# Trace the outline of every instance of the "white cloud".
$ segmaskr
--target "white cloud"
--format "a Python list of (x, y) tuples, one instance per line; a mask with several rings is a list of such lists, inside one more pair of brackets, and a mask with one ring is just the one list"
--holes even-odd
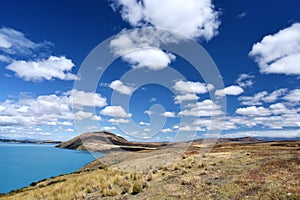
[(228, 120), (235, 123), (235, 125), (244, 126), (250, 128), (261, 125), (265, 129), (282, 129), (285, 127), (300, 127), (300, 109), (296, 105), (292, 104), (278, 103), (270, 104), (269, 108), (252, 106), (250, 107), (239, 109), (238, 108), (237, 113), (244, 116), (228, 116)]
[(129, 118), (133, 115), (131, 113), (127, 113), (123, 108), (124, 107), (118, 106), (108, 106), (106, 107), (100, 111), (100, 114), (107, 116), (115, 117), (120, 118)]
[(260, 131), (241, 131), (232, 133), (222, 134), (222, 137), (225, 138), (230, 138), (247, 137), (264, 137), (283, 138), (291, 138), (300, 137), (300, 130), (278, 130), (280, 131), (274, 130), (264, 130)]
[[(150, 132), (152, 130), (149, 128), (145, 128), (144, 131), (146, 132)], [(148, 135), (144, 133), (144, 136)]]
[(150, 49), (147, 49), (137, 50), (126, 54), (122, 56), (122, 59), (132, 65), (133, 68), (142, 68), (154, 71), (160, 70), (166, 68), (175, 58), (174, 54), (164, 52), (160, 49), (154, 48)]
[(166, 68), (176, 57), (172, 54), (164, 51), (159, 48), (161, 43), (170, 42), (175, 42), (174, 37), (167, 34), (160, 33), (155, 29), (140, 29), (125, 33), (124, 33), (111, 41), (110, 46), (112, 53), (117, 56), (121, 56), (122, 60), (128, 63), (134, 68), (141, 68), (149, 70), (154, 71), (160, 70)]
[(183, 110), (178, 113), (179, 116), (192, 116), (196, 117), (205, 116), (213, 116), (220, 115), (223, 113), (220, 109), (220, 106), (219, 106), (212, 101), (207, 99), (201, 102), (193, 103), (194, 104), (189, 104), (185, 107), (188, 109)]
[(80, 78), (71, 72), (75, 64), (69, 59), (64, 56), (51, 56), (50, 48), (48, 48), (52, 46), (52, 43), (46, 41), (39, 43), (34, 42), (27, 38), (23, 33), (10, 28), (0, 28), (0, 61), (8, 64), (5, 68), (14, 72), (16, 76), (21, 78), (27, 81), (38, 81), (58, 79), (63, 80), (77, 80)]
[(237, 114), (253, 116), (267, 116), (271, 115), (271, 112), (267, 109), (263, 107), (249, 106), (251, 107), (240, 108), (239, 107), (236, 111)]
[(211, 118), (207, 118), (208, 117), (204, 118), (199, 118), (195, 120), (192, 124), (195, 126), (200, 126), (202, 129), (207, 130), (230, 130), (237, 129), (236, 122), (229, 120), (232, 118), (230, 117), (226, 117), (225, 119), (221, 118), (219, 119), (217, 118), (213, 120)]
[(62, 121), (64, 122), (60, 122), (59, 124), (65, 126), (72, 126), (74, 124), (72, 122), (66, 121)]
[(109, 126), (105, 126), (104, 128), (103, 126), (103, 130), (109, 131), (116, 130), (116, 128), (114, 127)]
[(26, 126), (22, 127), (18, 126), (12, 127), (14, 126), (5, 126), (1, 127), (0, 125), (0, 136), (7, 138), (18, 139), (24, 139), (24, 137), (28, 138), (43, 139), (51, 139), (52, 134), (40, 128), (38, 128), (34, 126)]
[(123, 118), (119, 119), (109, 119), (108, 122), (113, 123), (127, 123), (131, 122), (127, 119), (121, 119)]
[(251, 106), (262, 105), (264, 101), (265, 102), (270, 103), (275, 102), (283, 96), (287, 91), (287, 89), (286, 88), (282, 88), (277, 90), (276, 90), (271, 93), (266, 92), (268, 91), (263, 91), (258, 93), (253, 96), (242, 96), (237, 99), (240, 101), (242, 101), (241, 104)]
[(29, 55), (33, 53), (33, 51), (44, 46), (50, 45), (50, 43), (48, 42), (40, 43), (36, 43), (30, 40), (22, 33), (13, 29), (9, 28), (1, 28), (0, 31), (0, 50), (5, 53), (10, 55), (14, 54), (23, 55)]
[(81, 111), (79, 111), (75, 113), (74, 114), (75, 120), (80, 120), (78, 121), (86, 119), (91, 119), (93, 117), (93, 113), (89, 112), (85, 112), (80, 110)]
[(153, 111), (148, 110), (147, 109), (144, 113), (150, 116), (151, 115), (153, 114)]
[(254, 75), (248, 74), (240, 74), (237, 80), (236, 81), (236, 82), (239, 86), (243, 88), (250, 87), (254, 84), (253, 80), (255, 77)]
[(238, 98), (239, 101), (243, 101), (240, 103), (243, 105), (253, 106), (258, 105), (262, 105), (262, 101), (261, 103), (263, 97), (265, 97), (268, 93), (267, 91), (263, 91), (258, 93), (253, 96), (242, 96)]
[(172, 118), (176, 117), (176, 114), (173, 112), (165, 111), (167, 112), (162, 113), (161, 116), (168, 117), (168, 118)]
[(247, 15), (247, 13), (245, 11), (243, 12), (239, 14), (238, 13), (238, 18), (241, 19), (245, 18)]
[(291, 102), (300, 102), (300, 89), (296, 89), (291, 91), (284, 97), (282, 98), (284, 99)]
[[(71, 120), (84, 120), (84, 119), (101, 121), (101, 117), (99, 116), (93, 115), (93, 113), (82, 110), (72, 112), (72, 91), (68, 91), (60, 94), (41, 95), (36, 97), (30, 96), (26, 94), (24, 95), (20, 94), (19, 98), (15, 100), (7, 100), (3, 102), (0, 102), (0, 134), (7, 134), (11, 137), (27, 137), (38, 138), (45, 133), (53, 131), (54, 132), (67, 132), (72, 129), (73, 124)], [(82, 94), (83, 97), (85, 93), (89, 97), (94, 97), (94, 93), (86, 93), (82, 91), (75, 91)], [(81, 102), (82, 105), (87, 106), (92, 106), (90, 103)], [(56, 137), (59, 138), (69, 139), (65, 136), (60, 135)], [(2, 127), (10, 127), (11, 132), (6, 130)], [(69, 126), (68, 129), (64, 127)]]
[(287, 108), (283, 103), (278, 103), (270, 105), (270, 107), (269, 107), (271, 112), (276, 115), (281, 114), (288, 113), (290, 112)]
[(109, 86), (109, 87), (118, 92), (122, 94), (129, 95), (131, 95), (134, 90), (134, 88), (125, 84), (121, 81), (120, 80), (116, 80), (112, 82)]
[(71, 128), (68, 128), (63, 130), (66, 132), (75, 132), (75, 130)]
[(278, 100), (278, 98), (282, 96), (287, 91), (288, 90), (284, 88), (280, 89), (274, 91), (270, 94), (262, 98), (263, 101), (268, 102), (274, 102)]
[(10, 70), (16, 73), (17, 76), (27, 81), (37, 81), (57, 79), (66, 80), (77, 80), (78, 78), (77, 76), (71, 73), (71, 71), (74, 66), (73, 62), (69, 59), (65, 58), (64, 56), (58, 57), (54, 56), (50, 56), (47, 60), (33, 61), (23, 61), (25, 60), (18, 61), (14, 61), (7, 66), (6, 69)]
[(121, 15), (124, 20), (129, 22), (133, 26), (139, 26), (151, 24), (155, 27), (158, 27), (172, 30), (193, 38), (203, 38), (208, 40), (215, 36), (218, 32), (217, 30), (220, 24), (218, 17), (218, 13), (215, 9), (213, 4), (212, 4), (211, 0), (188, 0), (190, 1), (178, 0), (175, 1), (171, 0), (163, 0), (165, 1), (153, 0), (133, 1), (127, 0), (113, 0), (113, 7), (116, 11), (119, 7)]
[(91, 120), (96, 121), (101, 121), (102, 120), (101, 116), (95, 115), (94, 114), (91, 118)]
[(231, 86), (229, 86), (221, 90), (217, 90), (215, 93), (216, 96), (220, 96), (231, 95), (235, 96), (239, 95), (245, 91), (239, 86), (233, 85)]
[(174, 99), (176, 104), (180, 104), (185, 101), (189, 101), (198, 100), (199, 98), (196, 94), (186, 93), (188, 94), (180, 95), (175, 96), (175, 97)]
[(66, 95), (70, 95), (70, 98), (74, 106), (74, 107), (78, 108), (85, 107), (103, 107), (107, 105), (107, 103), (106, 98), (102, 97), (101, 94), (96, 93), (92, 92), (87, 92), (79, 90), (74, 89), (65, 93)]
[(50, 126), (62, 124), (67, 120), (73, 119), (73, 115), (71, 111), (70, 102), (68, 96), (44, 95), (33, 98), (21, 98), (17, 101), (13, 101), (7, 100), (3, 102), (0, 102), (0, 107), (1, 111), (0, 118), (0, 125), (2, 126), (6, 125), (33, 126), (49, 125)]
[(161, 130), (160, 131), (160, 132), (165, 133), (175, 132), (170, 128), (166, 128)]
[(183, 94), (189, 93), (204, 94), (208, 92), (208, 85), (211, 88), (211, 84), (207, 84), (199, 82), (184, 81), (180, 80), (176, 82), (173, 87), (175, 90)]
[(5, 35), (1, 34), (0, 35), (0, 48), (2, 48), (7, 49), (11, 47), (13, 45), (6, 39), (8, 39)]
[(261, 42), (254, 44), (251, 51), (249, 55), (255, 59), (259, 66), (260, 72), (268, 74), (277, 74), (296, 75), (300, 75), (300, 65), (298, 61), (300, 60), (300, 23), (295, 23), (289, 27), (284, 29), (273, 35), (268, 35), (263, 38)]
[(177, 130), (182, 131), (190, 132), (197, 131), (204, 131), (206, 130), (202, 128), (197, 126), (191, 126), (188, 125), (184, 126), (179, 127), (179, 129)]
[(153, 97), (149, 100), (149, 103), (157, 101), (157, 99)]
[(12, 61), (12, 59), (10, 57), (6, 56), (0, 54), (0, 61), (3, 62), (8, 63)]
[(140, 123), (139, 121), (139, 125), (145, 126), (149, 126), (150, 124), (151, 123), (141, 121)]
[[(20, 96), (17, 101), (7, 100), (3, 102), (0, 102), (0, 126), (11, 126), (15, 125), (23, 127), (28, 126), (38, 127), (39, 126), (70, 126), (74, 125), (70, 121), (75, 119), (78, 120), (90, 119), (91, 120), (101, 120), (100, 116), (97, 116), (90, 112), (86, 112), (82, 110), (78, 111), (73, 114), (72, 109), (72, 90), (64, 93), (59, 96), (54, 94), (48, 95), (43, 95), (36, 97), (24, 96)], [(85, 93), (85, 92), (76, 90), (75, 92), (82, 94), (82, 97), (94, 97), (95, 93)], [(84, 101), (80, 102), (80, 106), (93, 106), (93, 104), (87, 103)], [(100, 103), (98, 98), (97, 106), (103, 106), (103, 103)]]

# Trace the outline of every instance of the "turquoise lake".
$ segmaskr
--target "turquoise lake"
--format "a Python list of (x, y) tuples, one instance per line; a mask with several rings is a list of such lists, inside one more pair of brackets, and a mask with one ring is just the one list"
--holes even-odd
[(0, 193), (6, 193), (13, 190), (27, 186), (31, 183), (50, 177), (73, 172), (79, 169), (88, 163), (92, 161), (97, 157), (105, 155), (100, 153), (93, 155), (87, 152), (55, 148), (55, 145), (39, 144), (26, 144), (4, 143), (0, 143)]

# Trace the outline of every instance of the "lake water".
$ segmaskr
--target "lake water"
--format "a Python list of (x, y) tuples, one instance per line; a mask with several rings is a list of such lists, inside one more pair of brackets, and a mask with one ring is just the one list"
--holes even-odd
[(38, 181), (45, 178), (51, 178), (49, 177), (73, 172), (79, 169), (86, 164), (94, 160), (94, 156), (99, 157), (105, 155), (99, 153), (92, 155), (87, 152), (64, 149), (54, 148), (55, 145), (37, 144), (24, 144), (4, 143), (0, 143), (0, 193), (6, 193), (12, 190), (28, 186), (30, 183)]

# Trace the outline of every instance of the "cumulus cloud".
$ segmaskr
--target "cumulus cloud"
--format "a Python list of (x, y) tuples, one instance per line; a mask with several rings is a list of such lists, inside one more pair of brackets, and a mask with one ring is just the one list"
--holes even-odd
[(0, 54), (0, 62), (8, 63), (12, 61), (12, 59), (10, 57), (6, 56)]
[(253, 116), (267, 116), (271, 115), (271, 112), (267, 109), (263, 107), (249, 106), (251, 107), (240, 108), (239, 107), (236, 111), (237, 114)]
[(281, 138), (293, 138), (300, 137), (300, 130), (262, 130), (260, 131), (238, 131), (238, 132), (222, 134), (222, 137), (225, 138), (230, 138), (247, 137), (245, 136), (252, 137), (262, 137)]
[(171, 62), (171, 61), (175, 59), (175, 57), (173, 54), (164, 52), (160, 49), (145, 49), (141, 50), (137, 50), (122, 56), (122, 59), (126, 61), (130, 64), (135, 68), (142, 68), (154, 71), (160, 70), (166, 68)]
[(168, 133), (175, 132), (170, 128), (166, 128), (161, 130), (160, 131), (160, 132), (164, 133)]
[(141, 29), (137, 30), (134, 30), (128, 33), (124, 33), (111, 41), (110, 46), (112, 53), (117, 56), (121, 56), (122, 60), (130, 64), (131, 67), (139, 69), (145, 69), (149, 70), (154, 71), (160, 70), (166, 68), (176, 58), (173, 54), (166, 52), (159, 48), (160, 44), (167, 41), (169, 42), (173, 41), (174, 43), (174, 38), (168, 34), (162, 34), (158, 33), (155, 29)]
[(6, 101), (0, 103), (0, 108), (1, 112), (0, 117), (0, 125), (3, 126), (17, 125), (22, 126), (37, 126), (44, 125), (51, 126), (61, 124), (66, 121), (73, 119), (73, 115), (71, 111), (69, 97), (65, 96), (49, 95), (43, 95), (36, 98), (21, 98), (17, 101), (6, 100)]
[(278, 103), (270, 105), (270, 107), (269, 107), (271, 112), (276, 115), (281, 114), (285, 114), (290, 113), (290, 110), (282, 103)]
[(129, 95), (131, 95), (134, 90), (135, 89), (131, 86), (127, 85), (121, 81), (120, 80), (116, 80), (114, 81), (108, 86), (112, 89), (122, 94)]
[(124, 109), (123, 107), (119, 106), (108, 106), (106, 107), (100, 111), (100, 114), (107, 116), (109, 116), (119, 118), (129, 118), (133, 115), (131, 113), (127, 113)]
[(161, 116), (168, 117), (168, 118), (172, 118), (176, 117), (176, 114), (173, 112), (165, 111), (167, 112), (162, 113)]
[(76, 108), (87, 107), (103, 107), (107, 105), (107, 103), (106, 98), (101, 96), (102, 95), (94, 92), (88, 92), (80, 90), (73, 89), (65, 93), (66, 95), (70, 95), (70, 97), (74, 107)]
[(240, 74), (237, 80), (236, 81), (236, 82), (239, 86), (243, 88), (250, 87), (254, 84), (253, 80), (255, 77), (254, 75), (248, 74)]
[(274, 102), (283, 97), (283, 96), (287, 91), (287, 89), (286, 88), (283, 88), (276, 90), (271, 93), (267, 92), (268, 91), (263, 91), (258, 93), (253, 96), (242, 96), (238, 98), (239, 102), (240, 100), (242, 105), (254, 106), (261, 105), (265, 102), (270, 103)]
[(38, 61), (26, 61), (22, 60), (18, 61), (14, 61), (7, 66), (6, 69), (10, 70), (16, 73), (16, 76), (20, 77), (27, 81), (37, 81), (57, 79), (64, 80), (77, 80), (78, 78), (77, 76), (71, 73), (71, 71), (74, 66), (73, 62), (69, 59), (63, 56), (59, 57), (53, 56), (51, 56), (47, 59), (46, 59)]
[(239, 13), (237, 17), (240, 19), (242, 19), (246, 17), (247, 16), (247, 12), (243, 11), (245, 12), (241, 12), (240, 15)]
[(268, 93), (267, 91), (263, 91), (258, 93), (253, 96), (242, 96), (237, 99), (242, 102), (240, 103), (243, 105), (253, 106), (252, 105), (254, 106), (257, 105), (262, 105), (262, 101), (261, 103), (263, 97), (265, 97)]
[(187, 93), (189, 94), (179, 95), (175, 96), (175, 97), (174, 99), (176, 104), (180, 104), (185, 101), (192, 101), (197, 100), (200, 98), (195, 94)]
[(8, 63), (6, 69), (14, 72), (16, 76), (25, 80), (26, 81), (38, 81), (58, 79), (63, 80), (77, 80), (80, 78), (71, 72), (75, 64), (69, 59), (64, 56), (51, 56), (50, 48), (52, 45), (52, 43), (46, 41), (38, 43), (32, 41), (26, 37), (23, 33), (13, 29), (9, 28), (0, 28), (0, 62)]
[(157, 98), (152, 97), (149, 101), (149, 103), (157, 101)]
[(34, 53), (32, 52), (36, 53), (36, 50), (46, 46), (48, 46), (52, 44), (48, 42), (38, 43), (36, 43), (27, 38), (23, 33), (13, 29), (4, 27), (0, 29), (0, 51), (8, 55), (13, 55), (17, 54), (19, 56), (30, 55)]
[(3, 102), (0, 102), (0, 126), (9, 125), (16, 125), (25, 126), (29, 125), (38, 126), (44, 125), (53, 126), (59, 125), (68, 126), (74, 125), (69, 121), (74, 119), (79, 120), (88, 119), (101, 121), (101, 117), (93, 115), (93, 113), (87, 112), (81, 110), (74, 113), (73, 115), (72, 106), (73, 94), (77, 93), (77, 94), (83, 98), (82, 101), (78, 98), (75, 97), (78, 101), (74, 103), (81, 108), (82, 106), (89, 107), (94, 107), (94, 102), (90, 102), (85, 100), (86, 97), (91, 98), (95, 97), (95, 104), (98, 107), (102, 107), (106, 104), (106, 100), (101, 98), (100, 94), (91, 93), (87, 93), (83, 91), (75, 90), (70, 91), (66, 92), (59, 96), (55, 94), (47, 95), (42, 95), (35, 98), (31, 97), (20, 97), (18, 101), (7, 100)]
[(272, 35), (268, 35), (263, 38), (262, 41), (257, 43), (253, 45), (252, 49), (249, 54), (258, 64), (260, 69), (260, 72), (268, 74), (277, 74), (296, 75), (300, 75), (300, 65), (298, 61), (300, 60), (300, 23), (294, 23), (294, 24)]
[(148, 115), (149, 115), (149, 116), (153, 114), (153, 111), (147, 110), (143, 112)]
[(291, 102), (300, 102), (300, 89), (296, 89), (291, 91), (282, 99), (284, 99)]
[(261, 99), (264, 101), (267, 102), (274, 102), (278, 100), (279, 98), (285, 94), (287, 90), (286, 88), (281, 88), (283, 89), (279, 89), (274, 91)]
[(179, 0), (174, 1), (170, 0), (166, 0), (162, 1), (156, 0), (128, 1), (130, 0), (113, 0), (112, 3), (114, 10), (119, 10), (123, 19), (128, 22), (134, 27), (138, 26), (149, 25), (172, 30), (193, 38), (202, 38), (209, 40), (219, 33), (217, 30), (220, 25), (220, 22), (218, 18), (219, 14), (215, 9), (214, 6), (210, 0), (202, 0), (204, 1), (192, 0), (187, 1)]
[(200, 127), (196, 126), (185, 125), (187, 126), (182, 126), (177, 129), (180, 131), (190, 132), (199, 131), (204, 131), (206, 130)]
[(123, 118), (119, 119), (109, 119), (108, 122), (113, 123), (127, 123), (131, 122), (127, 119), (121, 119)]
[(150, 124), (150, 123), (142, 121), (140, 123), (139, 121), (139, 125), (145, 126), (149, 126)]
[(102, 128), (104, 129), (103, 130), (109, 131), (116, 130), (116, 128), (111, 126), (106, 126)]
[(208, 92), (210, 88), (214, 87), (210, 84), (207, 84), (199, 82), (186, 81), (178, 80), (180, 81), (176, 81), (173, 87), (175, 90), (183, 94), (189, 93), (204, 94)]
[(225, 88), (220, 90), (216, 90), (215, 95), (218, 96), (232, 95), (235, 96), (239, 95), (245, 91), (239, 86), (233, 85), (231, 86), (225, 87)]
[(81, 110), (79, 111), (75, 113), (74, 112), (74, 116), (75, 120), (79, 120), (90, 119), (93, 117), (93, 113), (89, 112), (81, 111)]
[(300, 127), (300, 116), (299, 109), (296, 104), (292, 104), (285, 102), (276, 103), (272, 104), (268, 107), (261, 107), (253, 106), (242, 108), (237, 109), (236, 112), (242, 116), (228, 116), (229, 121), (231, 121), (240, 126), (245, 126), (250, 128), (261, 125), (265, 128), (276, 129), (282, 129), (285, 127)]
[(218, 119), (217, 118), (212, 121), (211, 118), (205, 117), (204, 119), (203, 117), (197, 119), (192, 122), (193, 126), (200, 126), (202, 129), (207, 130), (230, 130), (237, 129), (236, 123), (234, 121), (230, 121), (231, 117), (222, 118)]
[(220, 115), (223, 113), (220, 109), (220, 106), (219, 106), (212, 101), (207, 99), (205, 101), (189, 104), (185, 107), (187, 108), (178, 113), (179, 116), (192, 116), (196, 117), (205, 116), (213, 116)]

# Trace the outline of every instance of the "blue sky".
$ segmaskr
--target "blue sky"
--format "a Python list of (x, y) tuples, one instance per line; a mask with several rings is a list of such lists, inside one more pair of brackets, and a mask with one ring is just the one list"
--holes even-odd
[[(69, 1), (21, 1), (13, 0), (0, 3), (0, 138), (27, 138), (65, 140), (87, 131), (108, 130), (121, 135), (128, 139), (162, 141), (176, 139), (176, 135), (185, 138), (206, 136), (208, 129), (214, 133), (221, 133), (222, 137), (262, 136), (273, 137), (300, 137), (300, 66), (298, 62), (300, 58), (300, 17), (299, 12), (300, 2), (296, 0), (243, 1), (212, 1), (208, 0), (172, 1), (145, 0), (137, 1), (122, 0), (77, 2)], [(204, 80), (187, 59), (171, 51), (167, 51), (161, 47), (162, 43), (170, 44), (184, 42), (179, 37), (161, 34), (160, 29), (168, 30), (201, 44), (213, 60), (220, 73), (214, 77), (222, 81), (224, 89)], [(76, 83), (87, 82), (87, 78), (80, 74), (83, 61), (97, 45), (116, 34), (110, 41), (110, 52), (116, 58), (106, 69), (95, 86), (95, 90), (82, 90), (76, 87)], [(152, 84), (139, 85), (140, 82), (153, 75)], [(167, 70), (176, 71), (185, 78), (173, 77)], [(219, 105), (219, 99), (226, 99), (226, 105)], [(150, 28), (150, 34), (141, 31), (146, 27)], [(168, 80), (167, 86), (159, 85), (163, 80)], [(90, 69), (90, 73), (97, 72), (96, 67)], [(130, 78), (129, 73), (141, 74)], [(129, 99), (128, 108), (124, 100)], [(103, 55), (99, 54), (99, 59), (104, 59)], [(135, 31), (127, 32), (136, 27)], [(136, 50), (130, 52), (131, 47)]]

